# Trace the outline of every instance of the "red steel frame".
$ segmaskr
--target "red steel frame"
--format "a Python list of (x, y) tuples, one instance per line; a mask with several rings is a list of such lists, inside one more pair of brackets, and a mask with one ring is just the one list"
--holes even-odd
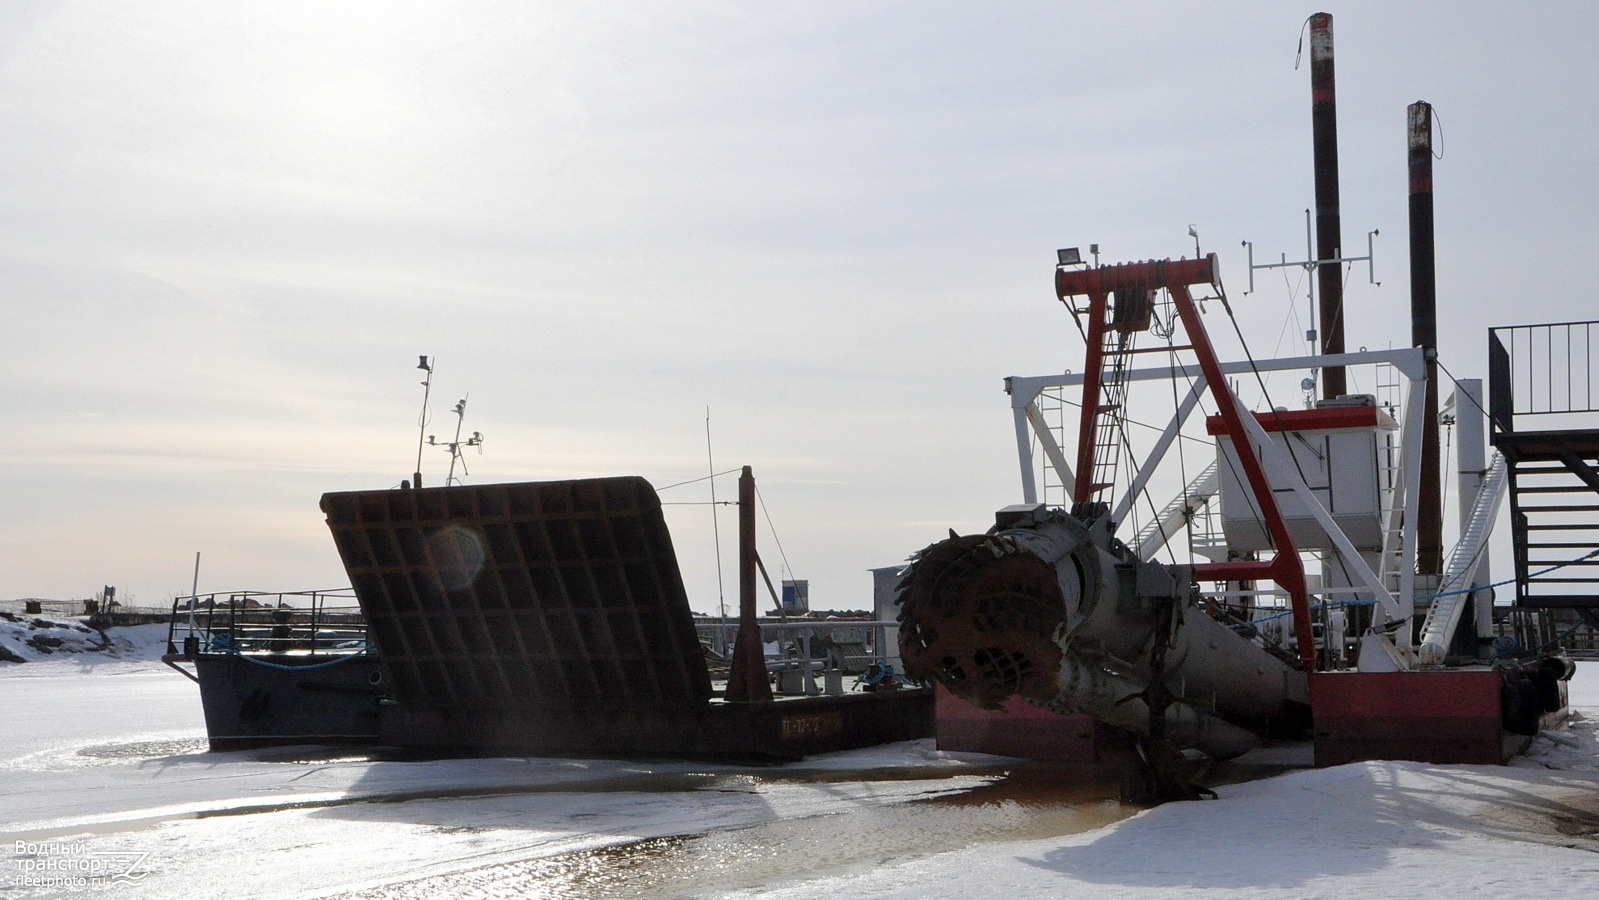
[(1074, 499), (1082, 502), (1105, 486), (1093, 483), (1098, 419), (1109, 409), (1103, 403), (1104, 340), (1110, 312), (1108, 300), (1111, 292), (1164, 289), (1169, 293), (1228, 434), (1232, 437), (1243, 470), (1273, 540), (1275, 555), (1269, 560), (1195, 564), (1196, 577), (1224, 582), (1268, 578), (1289, 594), (1302, 670), (1314, 671), (1317, 664), (1303, 563), (1290, 536), (1274, 494), (1224, 377), (1188, 286), (1215, 283), (1216, 255), (1211, 253), (1204, 258), (1139, 262), (1076, 270), (1061, 268), (1056, 271), (1057, 296), (1064, 302), (1068, 296), (1088, 296), (1090, 304)]

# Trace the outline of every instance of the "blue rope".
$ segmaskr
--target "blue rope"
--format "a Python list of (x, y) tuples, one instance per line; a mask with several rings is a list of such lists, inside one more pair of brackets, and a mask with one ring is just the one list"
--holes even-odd
[(1562, 641), (1576, 632), (1583, 625), (1587, 623), (1580, 619), (1575, 624), (1552, 640), (1533, 651), (1534, 655), (1541, 654), (1546, 650), (1557, 645)]
[(855, 679), (855, 686), (859, 687), (863, 684), (867, 686), (875, 686), (896, 676), (895, 667), (879, 660), (876, 664), (881, 668), (876, 678), (871, 677), (869, 673), (863, 673)]
[[(1378, 601), (1370, 599), (1346, 600), (1330, 601), (1310, 606), (1312, 611), (1330, 607), (1373, 605)], [(1252, 625), (1288, 616), (1294, 612), (1291, 608), (1279, 613), (1253, 620), (1247, 623), (1238, 623), (1230, 626), (1236, 630), (1247, 625)]]
[[(1424, 600), (1470, 593), (1515, 583), (1517, 579), (1513, 577), (1492, 584), (1455, 590), (1441, 593), (1416, 596), (1415, 600)], [(1529, 581), (1542, 575), (1599, 556), (1599, 548), (1573, 560), (1553, 565), (1536, 572), (1530, 573), (1527, 577)]]

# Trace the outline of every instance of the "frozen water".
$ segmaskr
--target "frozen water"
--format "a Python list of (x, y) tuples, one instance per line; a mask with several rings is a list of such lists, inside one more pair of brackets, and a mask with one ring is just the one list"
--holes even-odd
[(0, 880), (9, 897), (68, 896), (105, 883), (125, 897), (738, 896), (807, 897), (832, 894), (917, 897), (961, 895), (1246, 896), (1535, 894), (1554, 897), (1599, 895), (1599, 744), (1599, 664), (1582, 663), (1571, 690), (1576, 714), (1569, 728), (1539, 737), (1530, 755), (1505, 768), (1375, 762), (1299, 772), (1220, 788), (1221, 800), (1137, 810), (1113, 803), (1114, 786), (982, 755), (941, 753), (928, 740), (827, 756), (792, 765), (754, 768), (686, 763), (512, 758), (400, 761), (322, 747), (208, 754), (196, 687), (157, 661), (166, 633), (158, 626), (129, 631), (120, 653), (56, 653), (0, 668), (0, 835), (6, 854)]

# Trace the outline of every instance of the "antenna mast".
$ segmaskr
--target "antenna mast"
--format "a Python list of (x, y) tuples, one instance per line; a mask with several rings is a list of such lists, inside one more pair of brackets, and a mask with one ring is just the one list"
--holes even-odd
[(468, 399), (464, 397), (451, 409), (458, 417), (454, 440), (441, 443), (436, 441), (435, 436), (429, 435), (426, 440), (427, 445), (440, 447), (448, 450), (451, 455), (451, 463), (445, 486), (450, 486), (457, 483), (454, 474), (455, 465), (459, 462), (464, 475), (469, 475), (461, 451), (462, 447), (478, 447), (480, 453), (484, 436), (475, 430), (467, 440), (461, 440), (461, 431), (464, 424), (464, 412)]
[(422, 488), (422, 479), (420, 471), (426, 428), (429, 422), (428, 407), (434, 360), (430, 360), (427, 355), (420, 355), (417, 368), (426, 372), (425, 380), (421, 384), (425, 387), (422, 409), (419, 419), (419, 441), (416, 465), (411, 486), (415, 488)]

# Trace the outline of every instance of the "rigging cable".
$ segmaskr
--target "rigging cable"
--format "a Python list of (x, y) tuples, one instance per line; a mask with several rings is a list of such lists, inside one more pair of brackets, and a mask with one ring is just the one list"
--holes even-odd
[(1272, 356), (1276, 357), (1280, 355), (1281, 348), (1290, 322), (1295, 326), (1296, 333), (1301, 332), (1297, 303), (1300, 287), (1303, 283), (1306, 269), (1300, 268), (1299, 284), (1290, 284), (1288, 277), (1288, 269), (1284, 268), (1282, 272), (1285, 288), (1288, 292), (1288, 313), (1285, 317)]
[(765, 518), (774, 541), (779, 551), (779, 555), (782, 560), (783, 566), (792, 578), (794, 571), (787, 559), (781, 543), (758, 485), (755, 491), (758, 503)]
[(661, 487), (655, 489), (657, 493), (679, 487), (698, 483), (706, 481), (716, 477), (721, 477), (732, 474), (737, 473), (740, 469), (730, 469), (722, 472), (715, 473), (697, 478), (679, 482)]
[[(1068, 406), (1080, 408), (1081, 404), (1063, 396), (1046, 392), (1040, 392), (1039, 397), (1049, 399), (1058, 403), (1062, 406)], [(1165, 427), (1155, 425), (1139, 420), (1123, 416), (1122, 421), (1128, 424), (1136, 425), (1152, 431), (1163, 432)], [(1176, 436), (1180, 440), (1212, 446), (1211, 442), (1184, 434), (1180, 434)], [(1059, 428), (1064, 429), (1064, 423)]]
[[(1239, 340), (1247, 361), (1262, 391), (1264, 402), (1271, 413), (1280, 433), (1285, 433), (1287, 429), (1276, 406), (1272, 400), (1263, 377), (1244, 337), (1226, 296), (1224, 288), (1220, 282), (1220, 274), (1217, 272), (1217, 291), (1227, 317)], [(1289, 449), (1288, 454), (1301, 480), (1309, 486), (1297, 454)], [(1245, 410), (1244, 415), (1252, 415)]]
[(710, 482), (713, 529), (717, 575), (720, 617), (725, 623), (727, 613), (719, 532), (719, 518), (715, 509), (716, 499), (714, 478), (716, 477), (711, 438), (710, 411), (707, 405), (705, 422), (708, 466), (711, 474), (707, 478)]
[[(1152, 327), (1153, 332), (1167, 342), (1167, 358), (1174, 375), (1171, 381), (1175, 420), (1182, 406), (1177, 391), (1177, 375), (1181, 370), (1178, 364), (1177, 351), (1171, 342), (1176, 330), (1177, 312), (1168, 292), (1168, 304), (1171, 308), (1168, 313), (1168, 324), (1163, 332)], [(1180, 482), (1180, 497), (1184, 507), (1184, 525), (1191, 525), (1193, 511), (1189, 505), (1188, 488), (1189, 483), (1186, 473), (1186, 463), (1181, 443), (1177, 442)], [(1152, 514), (1152, 523), (1159, 532), (1162, 540), (1162, 546), (1175, 563), (1175, 555), (1169, 549), (1170, 536), (1160, 518), (1160, 514), (1150, 498), (1147, 483), (1143, 492)], [(1189, 562), (1192, 563), (1192, 536), (1190, 533), (1189, 548)], [(1176, 426), (1179, 437), (1183, 423), (1177, 422)], [(1158, 314), (1151, 317), (1158, 323)]]

